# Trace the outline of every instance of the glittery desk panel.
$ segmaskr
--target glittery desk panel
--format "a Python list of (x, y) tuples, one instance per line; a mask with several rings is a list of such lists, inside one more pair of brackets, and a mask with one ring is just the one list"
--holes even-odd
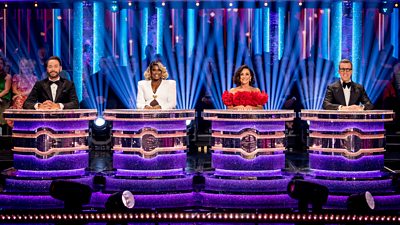
[(37, 171), (44, 170), (66, 170), (84, 168), (88, 167), (88, 163), (89, 159), (88, 153), (78, 153), (76, 154), (71, 154), (59, 155), (46, 159), (40, 159), (35, 156), (31, 155), (14, 154), (14, 168), (18, 169), (27, 170)]
[(360, 158), (356, 159), (349, 159), (343, 156), (338, 155), (332, 156), (334, 155), (326, 155), (309, 153), (309, 158), (310, 168), (313, 169), (325, 170), (336, 171), (368, 171), (381, 170), (384, 165), (384, 155), (376, 155), (364, 156)]
[(281, 169), (285, 167), (285, 154), (269, 155), (262, 155), (258, 156), (253, 159), (246, 159), (239, 155), (235, 155), (219, 154), (212, 154), (212, 167), (218, 169), (238, 171), (242, 170), (251, 171), (272, 170)]
[[(49, 193), (50, 184), (54, 180), (50, 179), (21, 179), (14, 177), (12, 178), (6, 178), (5, 181), (5, 192), (16, 193)], [(66, 179), (64, 180), (69, 180), (80, 183), (86, 184), (90, 186), (92, 185), (92, 177), (81, 177), (83, 178)]]
[(159, 170), (176, 169), (181, 168), (181, 169), (185, 168), (186, 164), (186, 153), (169, 154), (159, 155), (153, 158), (144, 158), (139, 155), (119, 153), (114, 153), (113, 160), (113, 164), (115, 169), (138, 170)]
[(124, 178), (107, 177), (106, 184), (106, 191), (119, 191), (128, 190), (134, 193), (168, 193), (168, 192), (172, 193), (185, 192), (192, 191), (193, 187), (192, 186), (192, 176), (183, 176), (176, 178), (171, 178), (155, 179), (150, 177), (146, 179), (147, 178), (139, 179), (130, 178), (122, 179)]

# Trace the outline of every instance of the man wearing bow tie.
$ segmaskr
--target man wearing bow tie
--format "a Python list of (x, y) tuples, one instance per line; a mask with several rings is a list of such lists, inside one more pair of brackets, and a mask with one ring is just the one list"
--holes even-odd
[(344, 110), (351, 111), (370, 110), (374, 107), (365, 91), (364, 87), (362, 85), (355, 83), (351, 81), (352, 71), (352, 65), (351, 61), (347, 59), (342, 59), (339, 64), (339, 73), (341, 79), (331, 84), (327, 87), (325, 98), (323, 102), (323, 109), (332, 110)]
[(74, 85), (72, 82), (61, 77), (60, 78), (60, 73), (62, 70), (61, 63), (61, 59), (56, 56), (51, 56), (46, 62), (46, 71), (49, 78), (36, 82), (31, 92), (28, 97), (24, 103), (23, 108), (26, 109), (46, 110), (69, 109), (75, 109), (79, 108), (79, 104)]

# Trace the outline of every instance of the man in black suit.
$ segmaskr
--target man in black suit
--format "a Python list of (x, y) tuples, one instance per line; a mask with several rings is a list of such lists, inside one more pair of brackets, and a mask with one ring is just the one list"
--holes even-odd
[(23, 108), (26, 109), (49, 110), (64, 109), (75, 109), (79, 108), (79, 102), (77, 97), (75, 88), (74, 84), (70, 81), (60, 77), (60, 73), (62, 70), (61, 63), (61, 59), (56, 56), (51, 56), (46, 62), (45, 64), (48, 77), (46, 79), (36, 82), (33, 88), (28, 97), (24, 103)]
[(374, 107), (365, 91), (364, 87), (362, 85), (355, 83), (351, 81), (352, 71), (352, 65), (351, 61), (347, 59), (342, 59), (339, 64), (339, 73), (341, 79), (331, 84), (327, 87), (325, 98), (323, 102), (323, 109), (330, 110), (344, 110), (351, 111), (366, 110), (370, 110)]

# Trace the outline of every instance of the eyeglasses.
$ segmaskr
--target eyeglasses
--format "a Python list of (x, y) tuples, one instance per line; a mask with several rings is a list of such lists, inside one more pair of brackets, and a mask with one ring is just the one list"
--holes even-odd
[(339, 71), (342, 72), (349, 72), (353, 70), (350, 68), (340, 68)]

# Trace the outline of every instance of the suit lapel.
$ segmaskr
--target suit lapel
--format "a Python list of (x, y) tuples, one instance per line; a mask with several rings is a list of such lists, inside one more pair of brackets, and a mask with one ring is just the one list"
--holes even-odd
[(340, 81), (337, 81), (335, 85), (335, 90), (336, 94), (335, 92), (336, 98), (337, 100), (340, 105), (346, 105), (345, 97), (344, 96), (344, 92), (341, 84)]
[(354, 84), (352, 84), (350, 94), (349, 105), (353, 105), (356, 104), (356, 100), (358, 99), (358, 90)]
[(43, 88), (47, 96), (47, 99), (52, 100), (53, 100), (50, 87), (50, 83), (48, 79), (46, 79), (43, 84)]
[(66, 82), (60, 78), (60, 82), (61, 82), (60, 86), (57, 87), (56, 95), (55, 98), (54, 102), (57, 102), (59, 97), (60, 97), (61, 94), (65, 87), (64, 87), (66, 84)]

